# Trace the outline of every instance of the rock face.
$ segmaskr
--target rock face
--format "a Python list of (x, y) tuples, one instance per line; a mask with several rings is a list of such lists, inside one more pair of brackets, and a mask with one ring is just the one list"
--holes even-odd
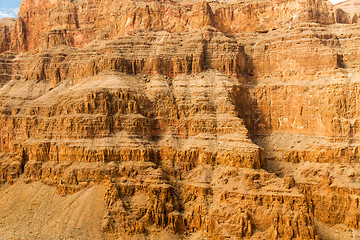
[[(53, 239), (62, 237), (123, 239), (334, 239), (360, 233), (360, 196), (359, 153), (360, 139), (359, 110), (359, 67), (360, 52), (359, 29), (354, 16), (343, 5), (334, 7), (327, 0), (255, 1), (158, 1), (94, 0), (64, 1), (23, 0), (16, 22), (10, 19), (0, 21), (0, 180), (8, 193), (25, 183), (45, 190), (52, 186), (63, 197), (84, 196), (93, 189), (105, 189), (101, 200), (92, 197), (92, 201), (102, 205), (104, 216), (95, 221), (102, 233), (72, 232), (68, 229), (60, 234), (53, 230)], [(2, 228), (9, 240), (22, 235), (21, 230), (9, 230), (9, 222)], [(38, 231), (33, 238), (38, 239), (48, 235)], [(10, 200), (0, 200), (1, 211)], [(78, 218), (79, 212), (74, 211), (74, 221)], [(55, 225), (56, 218), (48, 218)]]
[(359, 22), (360, 12), (360, 2), (357, 0), (347, 0), (349, 1), (342, 2), (338, 4), (336, 4), (334, 8), (336, 9), (336, 18), (338, 19), (337, 21), (341, 23), (357, 23)]
[(1, 42), (0, 48), (0, 52), (3, 52), (11, 48), (10, 41), (11, 43), (11, 34), (10, 32), (13, 28), (13, 26), (16, 20), (14, 19), (9, 18), (5, 18), (0, 20), (0, 44)]
[(12, 45), (10, 49), (36, 52), (42, 49), (64, 44), (70, 46), (83, 46), (95, 39), (111, 40), (126, 35), (141, 31), (165, 31), (171, 33), (178, 33), (207, 26), (211, 26), (228, 33), (238, 33), (252, 31), (265, 31), (283, 26), (293, 21), (308, 21), (326, 24), (334, 23), (334, 16), (331, 3), (322, 0), (271, 1), (240, 2), (234, 1), (215, 2), (198, 1), (134, 1), (130, 0), (122, 1), (115, 0), (99, 1), (90, 0), (78, 1), (70, 1), (25, 0), (21, 3), (19, 16), (16, 23)]

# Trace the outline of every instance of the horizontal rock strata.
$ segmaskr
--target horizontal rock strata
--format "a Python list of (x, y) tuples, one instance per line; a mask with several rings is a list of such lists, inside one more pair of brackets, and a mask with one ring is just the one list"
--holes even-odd
[[(83, 238), (126, 239), (230, 239), (329, 239), (335, 239), (335, 232), (348, 236), (339, 226), (343, 226), (356, 235), (359, 231), (359, 123), (359, 27), (355, 14), (348, 7), (353, 1), (334, 6), (326, 0), (256, 1), (99, 1), (93, 0), (63, 1), (23, 0), (18, 19), (0, 20), (0, 181), (7, 194), (15, 189), (26, 200), (24, 186), (33, 186), (40, 189), (55, 189), (57, 194), (67, 199), (91, 195), (92, 202), (102, 205), (95, 217), (96, 231)], [(8, 222), (0, 226), (10, 239), (21, 236), (21, 226), (11, 233)], [(10, 199), (0, 199), (0, 211), (6, 204)], [(67, 230), (61, 234), (54, 228), (54, 236), (67, 236)], [(34, 235), (40, 238), (47, 235), (39, 232)]]

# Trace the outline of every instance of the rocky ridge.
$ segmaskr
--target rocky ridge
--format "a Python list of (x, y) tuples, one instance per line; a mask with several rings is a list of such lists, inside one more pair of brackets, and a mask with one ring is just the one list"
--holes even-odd
[[(102, 219), (93, 223), (104, 239), (133, 238), (245, 239), (338, 239), (339, 232), (345, 236), (359, 233), (359, 139), (358, 82), (359, 26), (356, 21), (346, 21), (351, 13), (324, 0), (260, 1), (100, 1), (93, 0), (64, 1), (23, 0), (18, 19), (0, 22), (0, 180), (4, 186), (25, 181), (30, 186), (40, 183), (54, 187), (60, 196), (85, 193), (98, 186), (105, 187), (103, 199), (104, 210)], [(64, 237), (87, 239), (86, 232), (74, 232), (53, 233), (53, 239)], [(41, 239), (43, 233), (34, 234), (33, 239)], [(16, 230), (10, 239), (22, 234)], [(24, 233), (21, 238), (30, 238)]]

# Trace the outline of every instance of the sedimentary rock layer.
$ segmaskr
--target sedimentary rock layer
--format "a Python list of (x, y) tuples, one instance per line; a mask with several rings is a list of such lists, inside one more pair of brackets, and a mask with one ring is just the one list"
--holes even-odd
[[(21, 4), (19, 16), (16, 20), (0, 21), (0, 179), (7, 193), (18, 189), (23, 197), (24, 182), (53, 197), (50, 189), (69, 199), (83, 196), (93, 189), (100, 189), (91, 199), (102, 206), (95, 217), (96, 232), (76, 232), (77, 239), (101, 238), (226, 239), (336, 239), (335, 232), (349, 236), (337, 226), (345, 226), (356, 234), (359, 228), (359, 145), (358, 67), (359, 61), (359, 24), (347, 20), (350, 14), (346, 8), (334, 7), (327, 1), (185, 1), (58, 1), (24, 0)], [(9, 238), (23, 236), (22, 229), (10, 231), (9, 222), (2, 228)], [(53, 238), (67, 237), (67, 231), (61, 234), (54, 227)], [(7, 211), (5, 206), (9, 199), (0, 199), (0, 208)], [(43, 238), (46, 234), (37, 231), (32, 237)], [(77, 216), (76, 210), (63, 206)]]

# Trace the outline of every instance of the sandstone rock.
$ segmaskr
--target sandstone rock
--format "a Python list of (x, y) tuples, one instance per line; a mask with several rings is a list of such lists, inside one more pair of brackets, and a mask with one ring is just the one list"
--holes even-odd
[(294, 1), (246, 2), (240, 3), (229, 1), (209, 3), (205, 1), (195, 1), (186, 3), (182, 1), (150, 1), (146, 2), (140, 1), (118, 1), (108, 0), (104, 2), (87, 0), (80, 3), (71, 1), (60, 1), (26, 0), (21, 3), (20, 12), (12, 36), (12, 49), (19, 51), (36, 51), (58, 45), (83, 46), (95, 39), (116, 39), (121, 36), (140, 31), (155, 31), (180, 32), (207, 26), (215, 27), (225, 32), (236, 33), (247, 31), (266, 31), (286, 25), (290, 22), (316, 22), (326, 24), (334, 23), (334, 16), (331, 3), (323, 0), (311, 1)]
[(285, 176), (284, 178), (284, 182), (285, 188), (289, 189), (295, 186), (296, 184), (294, 179), (293, 176)]
[[(350, 13), (348, 13), (343, 10), (339, 8), (337, 10), (336, 8), (335, 14), (336, 18), (336, 22), (339, 23), (347, 24), (352, 23), (352, 19), (350, 15), (348, 14)], [(357, 21), (355, 18), (354, 21)]]
[(16, 20), (12, 18), (4, 18), (0, 20), (0, 51), (1, 53), (10, 49), (11, 37), (11, 30), (13, 30), (15, 23)]
[[(337, 10), (335, 11), (341, 11), (343, 15), (345, 13), (349, 19), (349, 22), (352, 23), (358, 23), (360, 11), (360, 2), (356, 0), (349, 0), (337, 4), (333, 7)], [(347, 22), (342, 22), (345, 23), (349, 23)], [(337, 22), (339, 22), (338, 20)]]
[[(258, 1), (123, 1), (105, 0), (65, 1), (23, 0), (16, 23), (10, 19), (0, 22), (0, 183), (20, 186), (22, 181), (32, 185), (41, 183), (56, 188), (56, 193), (64, 197), (79, 195), (99, 185), (106, 190), (100, 201), (105, 205), (104, 216), (95, 220), (105, 237), (112, 239), (181, 238), (214, 239), (320, 239), (323, 233), (319, 226), (327, 225), (332, 229), (341, 224), (354, 230), (359, 229), (359, 128), (359, 28), (356, 16), (343, 7), (324, 0)], [(16, 230), (8, 236), (16, 237)]]

